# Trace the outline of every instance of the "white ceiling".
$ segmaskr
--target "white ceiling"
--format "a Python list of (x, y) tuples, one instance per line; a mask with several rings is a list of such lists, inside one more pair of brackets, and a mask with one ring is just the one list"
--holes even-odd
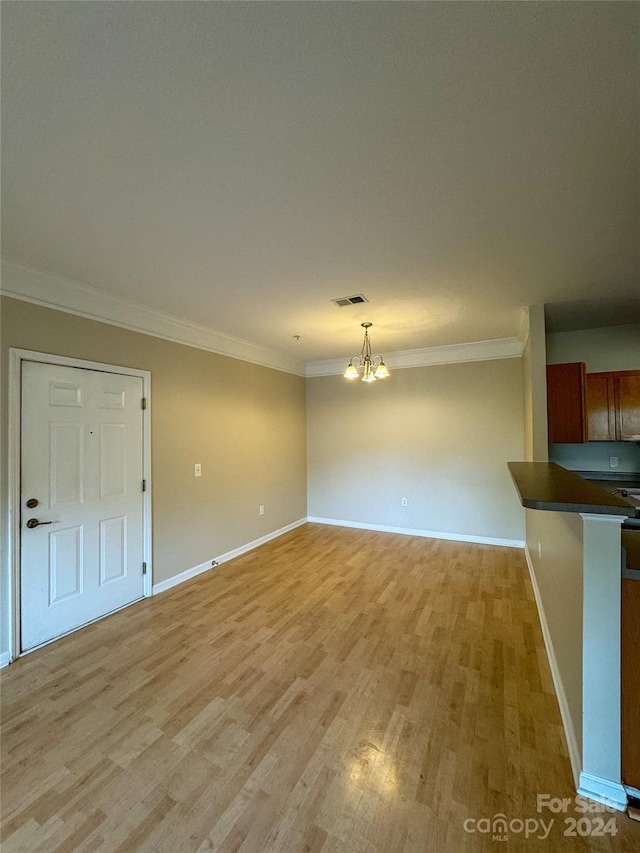
[[(305, 361), (353, 354), (361, 346), (360, 322), (370, 319), (375, 353), (514, 336), (522, 305), (549, 302), (549, 322), (557, 330), (640, 320), (638, 43), (639, 3), (467, 3), (15, 2), (2, 4), (3, 254), (7, 257), (224, 332)], [(329, 299), (362, 292), (371, 300), (367, 306), (336, 308)]]

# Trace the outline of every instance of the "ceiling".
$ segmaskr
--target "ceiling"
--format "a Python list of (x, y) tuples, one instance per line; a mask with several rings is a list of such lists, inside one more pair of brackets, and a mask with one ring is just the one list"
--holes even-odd
[[(544, 302), (553, 331), (640, 321), (640, 138), (638, 64), (640, 7), (633, 3), (470, 3), (16, 2), (2, 4), (2, 184), (3, 256), (307, 361), (350, 355), (360, 349), (362, 320), (371, 321), (374, 353), (510, 337), (517, 331), (522, 306)], [(370, 302), (338, 309), (330, 299), (362, 292)]]

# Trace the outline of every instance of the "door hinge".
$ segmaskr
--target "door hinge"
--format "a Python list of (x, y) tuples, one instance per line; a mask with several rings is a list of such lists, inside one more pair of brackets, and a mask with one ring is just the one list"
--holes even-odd
[(146, 479), (143, 479), (142, 482), (142, 492), (146, 492)]
[(146, 575), (147, 571), (147, 564), (148, 563), (144, 562), (142, 564), (142, 571), (143, 575)]
[(142, 410), (146, 410), (147, 406), (147, 398), (145, 397), (144, 396), (141, 400), (141, 406)]

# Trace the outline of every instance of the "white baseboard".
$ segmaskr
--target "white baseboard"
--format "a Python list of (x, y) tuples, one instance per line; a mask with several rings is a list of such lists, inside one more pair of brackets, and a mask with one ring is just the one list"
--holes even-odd
[(4, 653), (0, 653), (0, 668), (4, 668), (5, 667), (9, 664), (11, 659), (10, 657), (10, 653), (8, 652), (2, 652)]
[(611, 781), (586, 772), (581, 772), (579, 778), (578, 794), (599, 802), (616, 809), (624, 812), (627, 808), (627, 797), (625, 789), (621, 783)]
[(501, 539), (458, 534), (444, 533), (404, 528), (375, 525), (313, 517), (300, 519), (267, 535), (189, 569), (166, 580), (153, 585), (152, 591), (153, 595), (163, 592), (213, 568), (211, 564), (213, 560), (218, 564), (228, 561), (288, 532), (307, 522), (325, 524), (417, 536), (458, 541), (520, 548), (524, 547), (524, 542), (519, 540)]
[(152, 591), (153, 595), (163, 592), (213, 568), (212, 561), (214, 561), (219, 565), (258, 547), (298, 527), (307, 522), (307, 518), (305, 517), (255, 540), (191, 568), (166, 580), (153, 585)]
[(211, 564), (215, 560), (218, 564), (220, 559), (212, 558), (212, 559), (198, 565), (182, 572), (170, 578), (152, 586), (152, 595), (156, 595), (193, 578), (200, 574), (205, 572), (215, 567)]
[(555, 655), (554, 649), (538, 585), (528, 548), (525, 544), (524, 550), (539, 616), (546, 651), (563, 724), (575, 786), (579, 788), (582, 766), (581, 755), (562, 680)]
[(524, 540), (517, 540), (478, 536), (469, 534), (458, 534), (423, 530), (410, 528), (396, 527), (317, 517), (309, 516), (307, 522), (392, 533), (421, 537), (500, 546), (524, 548), (525, 544)]

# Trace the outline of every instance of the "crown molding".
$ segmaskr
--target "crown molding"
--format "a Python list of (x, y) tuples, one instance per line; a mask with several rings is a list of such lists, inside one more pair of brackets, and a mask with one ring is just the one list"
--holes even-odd
[[(124, 298), (119, 297), (66, 278), (39, 270), (9, 259), (2, 258), (2, 294), (13, 298), (215, 353), (301, 376), (311, 377), (343, 374), (348, 357), (317, 361), (303, 362), (205, 326), (175, 317)], [(528, 310), (523, 309), (517, 337), (394, 352), (384, 356), (389, 369), (397, 369), (465, 362), (521, 357), (528, 332)]]
[(205, 326), (175, 317), (124, 298), (112, 295), (72, 280), (36, 269), (9, 259), (1, 260), (2, 282), (2, 293), (7, 296), (68, 313), (226, 356), (301, 376), (305, 376), (305, 366), (303, 362)]
[[(398, 369), (446, 364), (522, 357), (523, 343), (516, 337), (507, 338), (401, 351), (385, 354), (385, 362), (390, 369)], [(311, 377), (335, 375), (342, 375), (350, 358), (345, 358), (308, 362), (306, 368), (306, 376)]]

